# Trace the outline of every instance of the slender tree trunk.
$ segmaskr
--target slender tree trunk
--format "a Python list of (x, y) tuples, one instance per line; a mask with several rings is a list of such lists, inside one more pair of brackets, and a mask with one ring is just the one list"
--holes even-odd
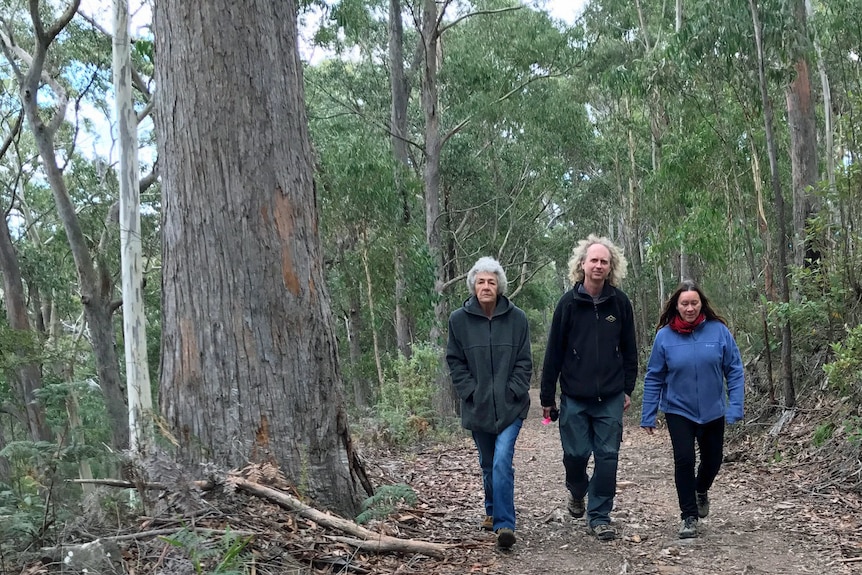
[[(424, 62), (422, 92), (422, 104), (425, 122), (425, 161), (423, 177), (425, 205), (426, 242), (435, 264), (435, 320), (432, 326), (429, 339), (433, 345), (442, 346), (442, 327), (447, 324), (447, 307), (443, 292), (445, 281), (445, 263), (443, 257), (440, 223), (441, 219), (440, 174), (441, 139), (439, 129), (437, 76), (438, 72), (438, 47), (437, 8), (435, 0), (423, 0), (422, 9), (422, 31), (424, 51)], [(454, 390), (447, 377), (441, 375), (446, 372), (441, 364), (436, 401), (439, 413), (446, 415), (457, 413), (458, 403)]]
[(363, 230), (361, 254), (366, 283), (366, 292), (369, 312), (371, 323), (371, 330), (373, 346), (373, 351), (378, 381), (378, 389), (382, 388), (384, 384), (384, 377), (382, 365), (377, 326), (373, 293), (373, 285), (369, 263), (367, 238)]
[(811, 89), (809, 65), (804, 47), (808, 45), (805, 7), (804, 0), (795, 0), (793, 5), (796, 23), (799, 27), (797, 35), (798, 41), (804, 45), (799, 47), (795, 67), (795, 77), (786, 89), (786, 99), (790, 139), (793, 194), (793, 238), (794, 254), (793, 263), (797, 266), (804, 266), (806, 257), (812, 258), (812, 246), (807, 237), (807, 223), (816, 211), (816, 200), (812, 190), (818, 180), (817, 163), (815, 113)]
[(437, 78), (438, 70), (438, 47), (437, 8), (435, 0), (423, 0), (422, 29), (424, 44), (424, 62), (422, 92), (422, 103), (425, 125), (425, 159), (423, 179), (424, 186), (426, 243), (435, 263), (435, 291), (437, 295), (435, 306), (435, 319), (430, 338), (432, 343), (439, 345), (441, 338), (441, 330), (446, 321), (442, 290), (445, 279), (440, 228), (440, 171), (441, 139), (439, 131), (438, 98)]
[[(11, 466), (7, 457), (0, 456), (0, 483), (10, 485), (13, 483)], [(0, 427), (0, 452), (7, 446), (7, 442), (2, 424)]]
[(356, 478), (364, 477), (350, 437), (324, 272), (300, 59), (298, 52), (295, 1), (248, 0), (240, 7), (228, 0), (199, 3), (182, 0), (160, 0), (155, 7), (157, 107), (156, 122), (160, 159), (163, 169), (163, 319), (160, 409), (179, 439), (180, 456), (191, 463), (208, 459), (234, 467), (253, 461), (274, 461), (305, 496), (350, 517), (358, 509)]
[(42, 386), (41, 369), (39, 364), (31, 359), (36, 353), (40, 339), (37, 332), (32, 330), (29, 319), (23, 282), (17, 256), (4, 212), (0, 218), (0, 270), (3, 280), (3, 297), (7, 320), (11, 329), (15, 332), (18, 343), (15, 350), (9, 350), (23, 360), (14, 370), (14, 386), (18, 397), (26, 414), (26, 422), (32, 441), (49, 441), (52, 435), (47, 423), (43, 408), (36, 398), (36, 393)]
[[(768, 92), (765, 71), (761, 24), (759, 18), (757, 0), (748, 0), (753, 21), (758, 62), (758, 72), (770, 168), (770, 177), (772, 184), (778, 229), (779, 243), (777, 250), (783, 302), (789, 305), (790, 297), (787, 258), (787, 248), (789, 241), (785, 220), (785, 208), (778, 167), (776, 146), (773, 125), (773, 111)], [(796, 398), (793, 377), (791, 328), (789, 320), (784, 320), (781, 329), (782, 347), (781, 351), (784, 398), (784, 407), (789, 410), (795, 407)]]
[[(409, 236), (411, 219), (410, 203), (405, 180), (409, 169), (409, 161), (406, 138), (407, 131), (408, 86), (405, 78), (403, 46), (403, 26), (400, 0), (389, 0), (389, 34), (388, 43), (391, 99), (390, 122), (390, 139), (393, 156), (393, 167), (396, 190), (402, 206), (400, 217), (400, 221), (396, 227), (400, 236), (405, 239)], [(395, 263), (395, 331), (398, 350), (405, 358), (412, 354), (410, 320), (404, 308), (406, 301), (405, 246), (410, 244), (404, 240), (396, 243)]]
[(363, 326), (361, 310), (361, 295), (358, 289), (349, 290), (348, 298), (349, 306), (347, 318), (347, 327), (349, 355), (352, 367), (351, 383), (353, 388), (354, 402), (355, 407), (361, 411), (368, 408), (371, 404), (371, 392), (368, 380), (359, 368), (362, 357), (361, 335), (363, 331)]
[(143, 285), (138, 162), (137, 122), (132, 97), (128, 0), (114, 0), (113, 73), (118, 124), (120, 204), (119, 210), (123, 301), (123, 317), (130, 448), (134, 452), (145, 453), (153, 437), (151, 389), (147, 357), (146, 325), (142, 293)]

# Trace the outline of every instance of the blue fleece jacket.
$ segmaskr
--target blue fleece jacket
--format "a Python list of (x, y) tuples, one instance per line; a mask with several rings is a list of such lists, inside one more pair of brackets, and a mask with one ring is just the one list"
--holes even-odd
[(658, 331), (653, 345), (644, 382), (641, 427), (655, 427), (658, 408), (663, 412), (680, 415), (701, 424), (710, 422), (724, 416), (728, 425), (743, 419), (744, 391), (744, 372), (740, 352), (732, 335), (724, 324), (715, 320), (707, 320), (698, 326), (691, 335), (679, 334), (666, 325)]

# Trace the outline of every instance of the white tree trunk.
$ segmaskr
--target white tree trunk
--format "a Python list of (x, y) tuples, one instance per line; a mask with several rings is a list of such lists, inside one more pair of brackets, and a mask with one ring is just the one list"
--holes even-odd
[(152, 402), (150, 380), (147, 361), (146, 332), (142, 290), (143, 286), (139, 180), (137, 150), (137, 123), (132, 97), (128, 0), (114, 0), (113, 73), (115, 92), (119, 150), (120, 224), (124, 340), (130, 438), (130, 449), (134, 452), (143, 451), (152, 436)]

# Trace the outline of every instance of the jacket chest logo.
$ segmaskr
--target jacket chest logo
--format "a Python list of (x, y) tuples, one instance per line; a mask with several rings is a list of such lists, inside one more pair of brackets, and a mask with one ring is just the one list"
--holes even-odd
[(608, 315), (605, 319), (606, 319), (606, 321), (610, 323), (613, 323), (618, 320), (617, 319), (616, 317), (612, 315)]

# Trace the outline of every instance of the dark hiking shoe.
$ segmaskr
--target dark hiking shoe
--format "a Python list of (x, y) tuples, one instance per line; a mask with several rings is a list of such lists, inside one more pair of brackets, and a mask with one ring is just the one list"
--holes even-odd
[(500, 549), (508, 549), (512, 547), (516, 540), (516, 538), (513, 530), (508, 528), (501, 528), (497, 530), (497, 544)]
[(704, 518), (708, 516), (710, 507), (709, 502), (708, 493), (696, 493), (696, 499), (698, 514), (699, 518)]
[(572, 516), (576, 518), (580, 518), (584, 516), (585, 512), (585, 503), (584, 498), (577, 499), (570, 494), (568, 505), (568, 511)]
[(698, 534), (698, 517), (686, 517), (681, 524), (678, 535), (680, 539), (695, 538)]
[(590, 531), (598, 540), (605, 541), (610, 541), (616, 539), (616, 531), (614, 527), (609, 524), (598, 524), (590, 527)]
[(493, 531), (493, 517), (491, 516), (486, 516), (483, 520), (481, 525), (481, 529), (487, 531)]

